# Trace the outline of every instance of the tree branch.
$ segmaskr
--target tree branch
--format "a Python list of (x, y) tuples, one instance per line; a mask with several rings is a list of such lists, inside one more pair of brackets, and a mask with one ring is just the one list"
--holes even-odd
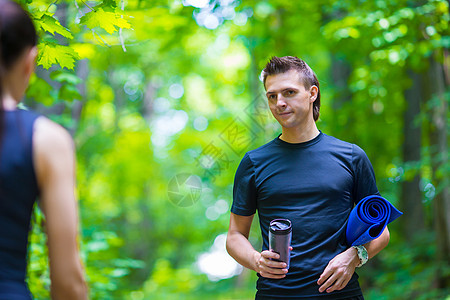
[[(127, 52), (127, 50), (125, 46), (124, 39), (122, 33), (122, 28), (119, 28), (119, 39), (122, 46), (123, 51), (126, 52)], [(124, 0), (122, 0), (121, 3), (121, 10), (124, 11)], [(123, 19), (123, 15), (121, 15), (122, 20)]]
[[(79, 1), (83, 2), (83, 4), (89, 8), (90, 9), (92, 10), (90, 11), (96, 11), (96, 10), (88, 5), (85, 1), (81, 0)], [(77, 0), (74, 1), (76, 2)]]

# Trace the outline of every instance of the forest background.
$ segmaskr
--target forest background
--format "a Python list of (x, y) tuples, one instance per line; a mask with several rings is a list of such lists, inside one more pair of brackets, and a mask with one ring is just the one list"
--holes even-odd
[[(317, 124), (322, 132), (359, 145), (366, 151), (374, 167), (380, 193), (404, 212), (404, 216), (390, 226), (391, 242), (385, 250), (358, 271), (366, 299), (449, 299), (450, 212), (448, 146), (449, 64), (449, 3), (443, 0), (344, 0), (297, 1), (285, 0), (248, 1), (230, 0), (142, 0), (66, 1), (21, 0), (32, 16), (40, 35), (38, 65), (23, 103), (66, 127), (74, 137), (78, 160), (77, 177), (81, 224), (81, 251), (92, 299), (253, 299), (255, 290), (256, 273), (240, 268), (225, 252), (224, 240), (227, 231), (235, 170), (244, 153), (269, 141), (278, 135), (280, 128), (270, 115), (259, 74), (271, 56), (295, 55), (305, 60), (316, 72), (321, 83), (322, 97), (321, 117)], [(36, 209), (30, 250), (29, 285), (37, 299), (47, 299), (49, 286), (43, 216)], [(250, 240), (258, 250), (261, 246), (258, 224), (254, 222)]]

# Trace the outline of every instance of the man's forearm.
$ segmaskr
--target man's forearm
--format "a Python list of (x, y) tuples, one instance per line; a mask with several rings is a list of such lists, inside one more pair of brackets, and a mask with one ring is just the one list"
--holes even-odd
[(256, 271), (256, 261), (258, 260), (254, 257), (259, 254), (253, 247), (246, 237), (238, 232), (229, 232), (227, 237), (227, 241), (226, 246), (228, 253), (240, 264), (245, 267)]
[(381, 235), (377, 238), (365, 244), (364, 245), (368, 253), (370, 259), (372, 258), (388, 245), (390, 237), (389, 231), (387, 227), (386, 227)]
[[(320, 286), (319, 291), (321, 293), (325, 291), (330, 292), (343, 289), (349, 281), (355, 269), (359, 262), (358, 251), (353, 247), (351, 247), (336, 256), (330, 261), (317, 282)], [(389, 241), (389, 232), (386, 226), (382, 234), (376, 239), (364, 244), (370, 258), (374, 257), (378, 253), (384, 248), (386, 247)]]

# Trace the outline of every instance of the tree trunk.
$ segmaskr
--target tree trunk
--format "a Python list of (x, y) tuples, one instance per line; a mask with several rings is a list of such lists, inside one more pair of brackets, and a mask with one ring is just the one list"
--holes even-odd
[(155, 102), (154, 104), (155, 97), (157, 93), (157, 88), (155, 84), (155, 83), (150, 80), (149, 81), (146, 86), (145, 93), (143, 97), (143, 101), (141, 109), (141, 113), (144, 119), (145, 119), (148, 125), (151, 121), (153, 116), (154, 108)]
[[(412, 80), (412, 84), (410, 88), (405, 91), (406, 108), (404, 114), (404, 126), (403, 131), (404, 135), (403, 152), (403, 160), (406, 167), (409, 163), (413, 164), (421, 160), (421, 127), (414, 121), (420, 112), (420, 106), (422, 94), (422, 76), (409, 70), (409, 75)], [(416, 234), (424, 229), (424, 215), (421, 192), (419, 188), (420, 176), (419, 172), (413, 168), (413, 170), (406, 170), (406, 180), (402, 181), (400, 201), (400, 206), (404, 213), (404, 217), (400, 219), (402, 222), (402, 231), (407, 240), (411, 242)], [(412, 178), (408, 178), (408, 174), (412, 174)]]
[(78, 61), (76, 68), (76, 73), (78, 77), (82, 80), (80, 84), (76, 85), (81, 96), (81, 100), (74, 100), (72, 107), (72, 115), (73, 125), (70, 129), (72, 136), (74, 136), (78, 128), (80, 121), (83, 107), (87, 100), (86, 95), (86, 82), (88, 75), (89, 71), (89, 67), (88, 61), (86, 59)]
[(335, 94), (333, 97), (333, 101), (332, 106), (334, 110), (339, 110), (343, 104), (351, 100), (352, 96), (349, 87), (349, 78), (352, 72), (351, 65), (347, 62), (343, 56), (338, 53), (336, 53), (331, 56), (332, 61), (331, 70), (332, 83), (334, 86)]
[(450, 201), (449, 180), (445, 173), (445, 168), (448, 159), (447, 124), (447, 117), (448, 105), (445, 96), (445, 86), (450, 84), (445, 76), (443, 65), (439, 64), (436, 60), (432, 59), (430, 65), (429, 73), (430, 85), (432, 92), (429, 94), (437, 100), (433, 105), (431, 112), (432, 114), (431, 120), (432, 124), (430, 134), (431, 153), (432, 157), (433, 183), (436, 189), (436, 194), (433, 200), (434, 208), (434, 222), (436, 234), (437, 250), (437, 258), (439, 269), (438, 268), (437, 281), (438, 287), (443, 288), (450, 285), (450, 277), (444, 275), (441, 267), (449, 264), (450, 240), (450, 219), (449, 215), (450, 207)]
[[(335, 113), (327, 115), (325, 118), (331, 124), (336, 124), (338, 125), (328, 129), (332, 130), (330, 134), (340, 137), (344, 137), (348, 141), (355, 142), (355, 136), (353, 128), (354, 120), (354, 116), (351, 114), (343, 114), (339, 112), (346, 103), (352, 100), (352, 94), (349, 88), (349, 79), (352, 72), (352, 66), (345, 59), (344, 55), (340, 52), (331, 54), (331, 83), (334, 92), (331, 101), (332, 101), (331, 106)], [(345, 116), (344, 122), (341, 121), (343, 116)]]

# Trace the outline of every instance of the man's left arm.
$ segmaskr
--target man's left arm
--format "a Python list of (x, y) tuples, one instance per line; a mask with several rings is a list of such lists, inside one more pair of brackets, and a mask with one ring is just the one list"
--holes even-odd
[[(350, 247), (345, 251), (336, 256), (330, 261), (317, 282), (320, 285), (319, 292), (325, 292), (329, 293), (333, 291), (343, 289), (349, 282), (357, 266), (360, 262), (357, 251), (354, 247)], [(370, 259), (380, 252), (384, 248), (387, 246), (390, 236), (388, 228), (386, 227), (381, 235), (377, 238), (363, 245), (367, 250)]]

